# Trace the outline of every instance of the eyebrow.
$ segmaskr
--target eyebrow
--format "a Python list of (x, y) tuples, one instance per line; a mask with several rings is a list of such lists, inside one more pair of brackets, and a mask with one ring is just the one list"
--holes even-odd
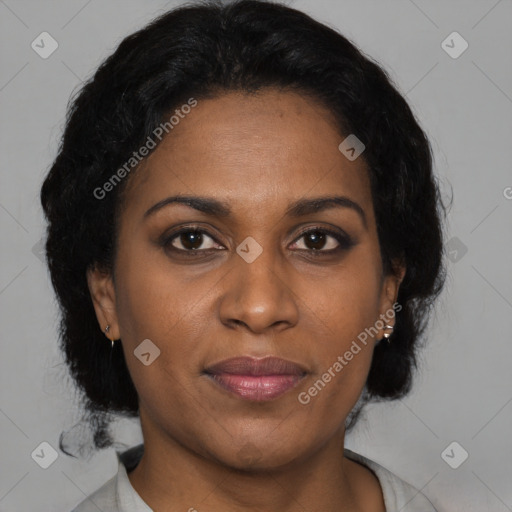
[[(366, 215), (362, 207), (356, 202), (345, 196), (327, 196), (323, 197), (300, 199), (290, 204), (286, 210), (285, 215), (293, 217), (301, 217), (312, 213), (316, 213), (337, 207), (351, 209), (357, 213), (361, 219), (366, 229), (367, 227), (367, 220)], [(160, 201), (148, 209), (144, 214), (144, 218), (148, 217), (165, 207), (172, 204), (183, 204), (206, 214), (221, 217), (227, 217), (231, 215), (231, 209), (227, 203), (218, 200), (210, 197), (177, 195), (168, 197)]]

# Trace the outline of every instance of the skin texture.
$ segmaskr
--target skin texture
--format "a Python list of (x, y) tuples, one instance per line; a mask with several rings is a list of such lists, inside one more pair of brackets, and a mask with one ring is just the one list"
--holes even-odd
[[(118, 250), (113, 277), (96, 269), (88, 272), (88, 282), (101, 330), (110, 325), (109, 338), (121, 339), (127, 364), (138, 393), (145, 452), (139, 466), (128, 475), (133, 486), (153, 510), (259, 510), (284, 512), (309, 510), (378, 512), (385, 510), (380, 485), (370, 470), (343, 457), (344, 421), (360, 395), (368, 373), (374, 345), (385, 335), (382, 329), (306, 406), (298, 402), (298, 393), (308, 390), (364, 330), (392, 309), (405, 268), (395, 276), (383, 276), (368, 173), (362, 156), (351, 162), (337, 149), (343, 138), (329, 112), (311, 99), (294, 93), (266, 89), (253, 96), (231, 91), (214, 99), (202, 100), (165, 138), (130, 179), (119, 224)], [(218, 386), (202, 373), (206, 366), (239, 355), (284, 357), (305, 367), (308, 373), (295, 388), (268, 403), (243, 400)], [(367, 226), (353, 208), (335, 207), (296, 218), (286, 215), (286, 207), (295, 200), (332, 195), (346, 196), (363, 208)], [(225, 202), (233, 212), (223, 217), (205, 214), (183, 204), (170, 204), (145, 217), (143, 213), (160, 201), (172, 195), (209, 196)], [(208, 232), (197, 245), (207, 256), (193, 256), (171, 251), (171, 246), (192, 252), (190, 238), (176, 237), (164, 248), (159, 240), (174, 229), (191, 224)], [(306, 228), (343, 230), (355, 244), (334, 254), (316, 257), (310, 253), (334, 249), (341, 244), (327, 233), (324, 245), (300, 233)], [(145, 366), (132, 353), (144, 339), (150, 339), (162, 352), (152, 364)], [(238, 245), (250, 235), (264, 251), (250, 264), (235, 252)]]

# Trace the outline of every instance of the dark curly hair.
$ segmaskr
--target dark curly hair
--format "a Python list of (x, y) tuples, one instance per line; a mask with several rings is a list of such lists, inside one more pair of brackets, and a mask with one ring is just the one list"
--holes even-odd
[(409, 392), (418, 349), (434, 303), (443, 286), (446, 275), (444, 262), (442, 214), (446, 214), (434, 173), (430, 143), (404, 98), (396, 89), (386, 72), (341, 34), (301, 12), (278, 3), (244, 0), (225, 5), (218, 1), (196, 3), (171, 10), (123, 40), (113, 54), (104, 61), (71, 102), (58, 154), (42, 186), (41, 201), (48, 223), (46, 254), (52, 282), (61, 307), (60, 341), (70, 373), (81, 393), (87, 423), (93, 428), (95, 449), (113, 445), (107, 427), (114, 416), (138, 417), (138, 397), (119, 344), (112, 350), (99, 328), (86, 280), (86, 270), (93, 266), (114, 271), (118, 221), (129, 175), (101, 200), (94, 191), (105, 184), (173, 110), (190, 98), (212, 98), (230, 90), (252, 93), (267, 87), (298, 92), (329, 108), (338, 124), (341, 135), (355, 134), (367, 146), (362, 156), (368, 167), (384, 272), (393, 273), (393, 262), (406, 263), (406, 274), (397, 299), (401, 307), (390, 343), (377, 344), (363, 395), (366, 400), (397, 399)]

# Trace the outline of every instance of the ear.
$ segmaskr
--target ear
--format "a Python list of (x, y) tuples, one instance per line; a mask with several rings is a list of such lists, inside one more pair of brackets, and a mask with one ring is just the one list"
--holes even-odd
[(87, 269), (87, 280), (89, 289), (96, 315), (101, 331), (105, 332), (106, 325), (110, 325), (109, 330), (106, 335), (108, 339), (115, 340), (120, 339), (120, 334), (117, 315), (115, 290), (111, 273), (101, 270), (97, 267)]
[[(378, 340), (382, 339), (385, 333), (391, 333), (392, 329), (386, 329), (386, 325), (395, 326), (395, 311), (400, 311), (401, 306), (397, 304), (395, 305), (398, 295), (400, 285), (405, 275), (406, 271), (405, 264), (396, 262), (393, 263), (393, 271), (391, 274), (384, 276), (382, 286), (379, 310), (379, 319), (384, 323), (384, 327), (379, 330), (379, 335)], [(377, 325), (382, 324), (379, 321)]]

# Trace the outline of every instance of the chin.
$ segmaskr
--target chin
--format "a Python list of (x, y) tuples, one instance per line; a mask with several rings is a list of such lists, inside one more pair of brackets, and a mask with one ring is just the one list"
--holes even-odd
[(242, 445), (236, 452), (225, 453), (221, 456), (216, 454), (216, 460), (228, 467), (239, 471), (253, 473), (274, 471), (278, 471), (284, 469), (290, 465), (295, 464), (299, 455), (296, 447), (287, 447), (282, 445), (282, 443), (278, 446), (273, 443), (264, 445), (250, 441)]

